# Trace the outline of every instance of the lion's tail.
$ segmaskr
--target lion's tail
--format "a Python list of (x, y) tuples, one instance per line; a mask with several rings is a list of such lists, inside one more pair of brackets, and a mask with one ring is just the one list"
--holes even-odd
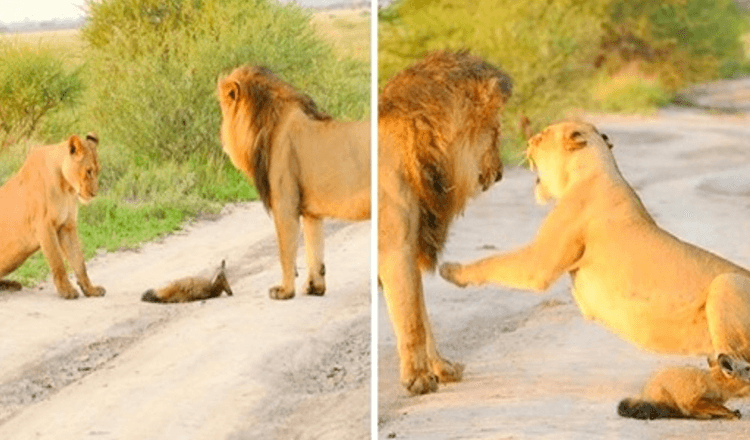
[(618, 414), (623, 417), (627, 417), (644, 420), (648, 420), (662, 418), (685, 418), (686, 416), (678, 409), (663, 403), (646, 401), (637, 399), (627, 398), (618, 403)]
[(143, 301), (159, 303), (164, 301), (162, 301), (157, 295), (155, 290), (154, 289), (150, 289), (143, 293), (141, 300)]

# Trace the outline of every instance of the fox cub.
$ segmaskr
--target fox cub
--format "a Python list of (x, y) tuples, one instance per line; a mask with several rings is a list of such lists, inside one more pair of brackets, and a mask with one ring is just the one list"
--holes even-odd
[(732, 411), (723, 405), (730, 398), (750, 396), (750, 365), (746, 361), (732, 358), (725, 354), (719, 354), (716, 360), (709, 357), (709, 371), (693, 367), (677, 367), (664, 369), (656, 374), (646, 385), (640, 399), (627, 398), (621, 401), (618, 407), (618, 414), (624, 417), (630, 417), (638, 419), (681, 418), (710, 419), (714, 418), (737, 419), (742, 416), (738, 410)]
[(150, 289), (142, 295), (142, 301), (164, 303), (175, 303), (202, 300), (220, 296), (222, 292), (226, 291), (228, 295), (232, 296), (233, 294), (225, 274), (225, 261), (222, 261), (221, 265), (212, 281), (204, 278), (196, 277), (189, 277), (180, 279), (158, 290)]

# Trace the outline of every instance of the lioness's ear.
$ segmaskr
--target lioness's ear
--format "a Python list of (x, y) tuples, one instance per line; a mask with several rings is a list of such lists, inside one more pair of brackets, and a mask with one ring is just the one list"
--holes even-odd
[(579, 149), (584, 147), (587, 145), (587, 141), (585, 137), (583, 132), (577, 129), (573, 129), (565, 136), (564, 141), (564, 146), (567, 151), (571, 151)]
[(602, 133), (601, 136), (610, 150), (613, 149), (613, 145), (609, 139), (607, 135)]
[(99, 141), (98, 136), (93, 132), (89, 132), (86, 136), (86, 140), (93, 142), (97, 147), (99, 143)]
[(80, 156), (83, 152), (83, 146), (80, 138), (76, 135), (72, 135), (67, 141), (69, 152), (71, 156)]

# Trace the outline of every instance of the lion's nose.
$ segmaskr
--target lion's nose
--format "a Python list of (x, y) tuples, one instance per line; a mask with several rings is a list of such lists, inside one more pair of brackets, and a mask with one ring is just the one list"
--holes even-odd
[(495, 181), (496, 182), (500, 181), (502, 179), (503, 173), (502, 169), (500, 170), (499, 170), (496, 176)]

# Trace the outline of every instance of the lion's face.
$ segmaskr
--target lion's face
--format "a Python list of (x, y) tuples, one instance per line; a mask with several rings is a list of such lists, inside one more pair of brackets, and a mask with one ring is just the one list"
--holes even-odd
[(582, 122), (562, 122), (548, 127), (544, 130), (529, 139), (526, 155), (530, 163), (531, 170), (536, 172), (537, 176), (535, 188), (535, 196), (538, 203), (544, 204), (553, 199), (559, 199), (567, 188), (573, 174), (581, 171), (580, 167), (569, 166), (572, 159), (583, 147), (590, 147), (590, 151), (599, 150), (610, 156), (609, 150), (612, 146), (605, 135), (600, 134), (593, 125)]
[(238, 68), (228, 76), (219, 80), (218, 85), (219, 102), (222, 114), (222, 121), (220, 134), (223, 151), (227, 154), (235, 167), (249, 174), (251, 173), (247, 156), (250, 145), (255, 136), (253, 125), (251, 122), (253, 117), (252, 106), (248, 105), (247, 98), (243, 92), (243, 84), (253, 76), (253, 72), (245, 68)]
[(98, 140), (96, 136), (92, 134), (88, 134), (84, 140), (74, 135), (69, 138), (67, 142), (68, 154), (65, 158), (62, 165), (62, 172), (65, 179), (72, 187), (76, 193), (80, 201), (85, 204), (92, 200), (96, 195), (98, 191), (98, 178), (99, 168), (97, 152)]
[(486, 149), (481, 153), (480, 162), (480, 170), (478, 178), (478, 182), (481, 189), (485, 191), (502, 178), (503, 166), (500, 155), (499, 144), (499, 139), (496, 138), (495, 142), (484, 143)]

